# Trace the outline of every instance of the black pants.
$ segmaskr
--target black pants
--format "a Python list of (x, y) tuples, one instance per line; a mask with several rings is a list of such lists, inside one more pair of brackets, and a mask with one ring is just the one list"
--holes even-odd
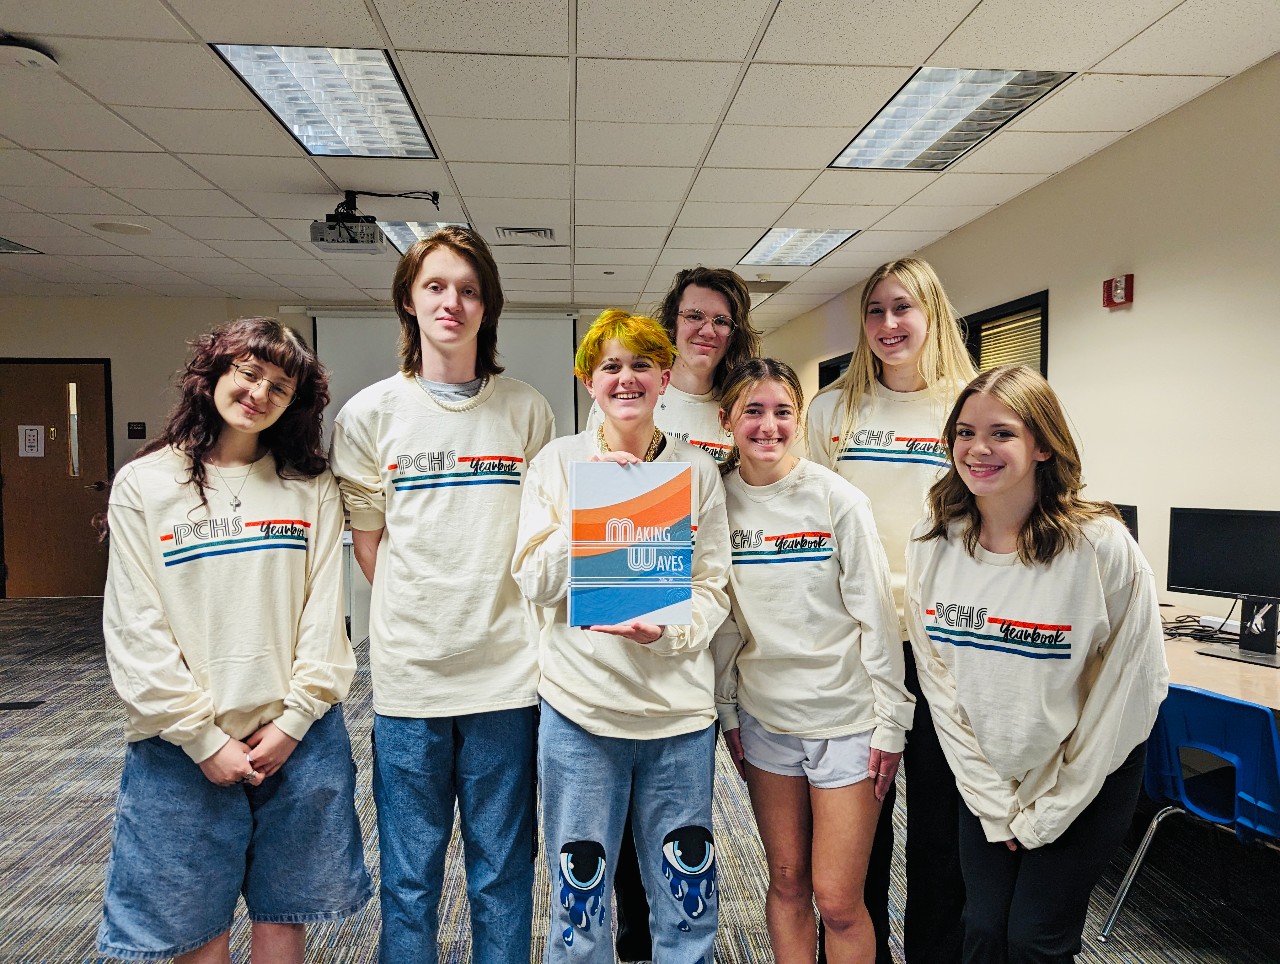
[[(926, 701), (921, 692), (910, 644), (905, 644), (906, 685), (917, 701), (903, 760), (907, 791), (907, 821), (906, 860), (907, 894), (904, 927), (905, 958), (911, 964), (957, 964), (961, 959), (965, 890), (960, 865), (957, 826), (962, 806), (955, 780), (942, 751)], [(873, 843), (864, 890), (864, 900), (873, 924), (876, 942), (876, 964), (892, 964), (888, 905), (894, 842), (893, 813), (896, 797), (896, 788), (885, 798)], [(826, 962), (820, 943), (819, 962)]]
[(628, 814), (620, 846), (619, 855), (614, 877), (614, 892), (616, 903), (617, 930), (615, 947), (620, 961), (627, 962), (652, 960), (653, 954), (649, 923), (650, 910), (638, 862), (636, 847)]
[(1129, 829), (1141, 785), (1145, 761), (1144, 742), (1105, 780), (1097, 796), (1056, 841), (1036, 849), (1009, 851), (1003, 842), (988, 843), (979, 820), (965, 809), (960, 818), (960, 853), (969, 897), (965, 909), (964, 961), (968, 964), (1070, 964), (1081, 949), (1081, 937), (1091, 892)]

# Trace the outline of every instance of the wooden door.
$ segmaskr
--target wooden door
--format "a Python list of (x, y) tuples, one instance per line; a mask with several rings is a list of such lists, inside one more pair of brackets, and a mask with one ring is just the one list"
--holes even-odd
[(105, 510), (110, 472), (108, 360), (27, 361), (0, 360), (0, 557), (4, 576), (2, 597), (101, 595), (105, 580), (107, 553), (92, 523), (95, 515)]

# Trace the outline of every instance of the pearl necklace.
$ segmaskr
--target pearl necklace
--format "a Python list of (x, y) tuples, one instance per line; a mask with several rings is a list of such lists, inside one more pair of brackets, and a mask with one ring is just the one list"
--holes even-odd
[[(663, 433), (655, 427), (653, 435), (643, 458), (644, 462), (651, 462), (657, 455), (663, 441)], [(605, 428), (603, 422), (599, 427), (597, 433), (597, 439), (599, 447), (602, 453), (611, 451), (605, 435)]]

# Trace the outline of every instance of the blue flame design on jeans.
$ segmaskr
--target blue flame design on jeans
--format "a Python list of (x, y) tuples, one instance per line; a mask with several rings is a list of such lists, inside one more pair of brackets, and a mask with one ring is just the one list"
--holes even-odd
[[(669, 833), (664, 839), (662, 850), (662, 867), (664, 875), (669, 882), (673, 898), (681, 902), (685, 913), (691, 919), (697, 919), (705, 913), (717, 893), (717, 875), (715, 861), (715, 848), (710, 829), (696, 826), (686, 826)], [(679, 929), (687, 931), (688, 925), (682, 921)]]
[(575, 928), (589, 932), (593, 916), (597, 924), (603, 926), (606, 908), (605, 893), (607, 882), (605, 849), (596, 841), (572, 841), (563, 846), (560, 856), (560, 881), (559, 902), (569, 915), (571, 926), (564, 930), (562, 936), (566, 946), (572, 946)]

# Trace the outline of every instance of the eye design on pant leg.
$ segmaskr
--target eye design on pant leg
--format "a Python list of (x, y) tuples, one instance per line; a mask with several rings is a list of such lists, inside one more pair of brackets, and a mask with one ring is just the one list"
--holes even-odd
[[(685, 912), (690, 919), (696, 919), (704, 914), (717, 892), (717, 875), (715, 861), (715, 848), (711, 832), (707, 827), (686, 826), (669, 833), (664, 839), (662, 851), (663, 857), (662, 867), (664, 875), (668, 879), (673, 897), (682, 903)], [(687, 929), (687, 925), (681, 924), (681, 930)]]
[(567, 911), (572, 926), (565, 929), (562, 936), (567, 946), (572, 946), (575, 928), (588, 932), (594, 916), (598, 925), (603, 925), (605, 916), (605, 891), (608, 880), (606, 870), (606, 854), (602, 845), (594, 841), (572, 841), (563, 846), (560, 856), (560, 904)]

